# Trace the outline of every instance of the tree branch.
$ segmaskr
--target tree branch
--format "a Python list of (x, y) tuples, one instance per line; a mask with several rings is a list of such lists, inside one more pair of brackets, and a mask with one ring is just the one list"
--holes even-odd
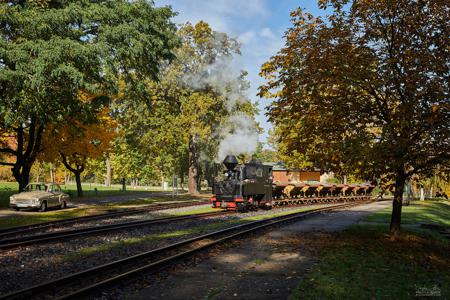
[(0, 148), (0, 153), (7, 153), (13, 155), (17, 155), (17, 151), (13, 150), (9, 148)]
[(74, 173), (78, 172), (77, 171), (75, 168), (71, 167), (67, 160), (67, 157), (61, 152), (59, 152), (61, 156), (62, 160), (63, 163), (66, 168), (70, 171)]

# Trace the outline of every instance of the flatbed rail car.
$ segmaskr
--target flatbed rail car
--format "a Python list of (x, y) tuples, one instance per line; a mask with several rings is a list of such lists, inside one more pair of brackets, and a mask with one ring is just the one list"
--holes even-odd
[(264, 165), (257, 160), (253, 160), (246, 164), (238, 165), (237, 158), (229, 154), (223, 162), (227, 169), (224, 180), (215, 182), (213, 186), (213, 192), (214, 196), (211, 199), (212, 207), (244, 212), (248, 210), (255, 210), (259, 208), (269, 209), (274, 206), (342, 202), (367, 200), (370, 199), (372, 190), (375, 186), (368, 184), (333, 184), (311, 183), (284, 181), (273, 181), (272, 170), (272, 166)]

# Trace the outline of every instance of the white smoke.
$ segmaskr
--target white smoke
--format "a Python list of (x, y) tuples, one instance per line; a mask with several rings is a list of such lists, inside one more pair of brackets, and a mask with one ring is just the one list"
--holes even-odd
[[(214, 62), (192, 72), (185, 74), (182, 79), (183, 83), (195, 90), (200, 90), (211, 89), (226, 99), (225, 106), (230, 116), (225, 125), (218, 129), (214, 135), (221, 139), (216, 159), (220, 162), (228, 155), (250, 154), (255, 152), (258, 142), (258, 132), (256, 122), (250, 117), (241, 112), (236, 112), (236, 106), (250, 101), (248, 95), (249, 83), (243, 79), (246, 73), (241, 70), (238, 64), (231, 55), (223, 55), (216, 58)], [(215, 32), (215, 47), (221, 47), (226, 36), (220, 33)]]
[(217, 158), (217, 162), (222, 162), (224, 158), (228, 155), (250, 154), (255, 151), (258, 143), (258, 133), (255, 121), (248, 116), (242, 113), (237, 113), (229, 118), (227, 126), (222, 129), (222, 139), (220, 143)]
[(226, 98), (226, 109), (231, 112), (237, 105), (248, 101), (247, 91), (249, 86), (248, 82), (241, 79), (243, 75), (236, 63), (231, 56), (225, 56), (218, 59), (213, 63), (208, 65), (194, 73), (189, 73), (183, 76), (183, 82), (195, 90), (211, 89)]

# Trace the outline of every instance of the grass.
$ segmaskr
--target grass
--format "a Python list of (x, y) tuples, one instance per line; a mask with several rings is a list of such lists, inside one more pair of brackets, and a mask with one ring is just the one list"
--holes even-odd
[(183, 211), (171, 213), (171, 215), (176, 216), (181, 216), (194, 214), (207, 213), (221, 211), (221, 210), (216, 209), (209, 206), (208, 207), (204, 207), (196, 208), (194, 207), (191, 209)]
[(0, 183), (0, 208), (8, 207), (9, 203), (9, 197), (14, 194), (17, 193), (18, 187), (19, 186), (15, 183), (12, 183), (7, 182), (3, 183)]
[[(450, 226), (450, 203), (447, 201), (412, 201), (410, 205), (402, 207), (402, 224), (416, 224), (421, 223), (434, 224), (446, 226)], [(382, 223), (388, 224), (390, 221), (392, 209), (393, 208), (389, 207), (375, 214), (370, 215), (363, 219), (364, 221)]]
[[(31, 211), (26, 213), (26, 215), (13, 215), (0, 218), (0, 228), (14, 227), (39, 223), (59, 220), (103, 213), (118, 210), (122, 208), (126, 208), (133, 205), (133, 204), (126, 202), (126, 206), (122, 203), (115, 203), (103, 205), (93, 205), (80, 208), (67, 209), (63, 210), (54, 210), (46, 212), (37, 212)], [(140, 204), (150, 204), (160, 202), (166, 202), (172, 198), (166, 197), (160, 197), (153, 199), (144, 199), (149, 201)], [(201, 208), (181, 213), (182, 214), (190, 214), (215, 211), (212, 208), (208, 207), (206, 208)], [(128, 202), (138, 202), (143, 199), (139, 199)], [(192, 198), (185, 197), (187, 201)]]
[[(81, 208), (68, 209), (64, 210), (54, 210), (43, 213), (41, 212), (27, 212), (26, 215), (13, 215), (0, 218), (0, 228), (14, 227), (52, 221), (103, 213), (123, 208), (127, 208), (131, 206), (145, 205), (154, 204), (160, 202), (177, 202), (197, 200), (202, 200), (206, 199), (204, 195), (197, 196), (183, 195), (177, 195), (173, 199), (171, 195), (165, 196), (159, 196), (152, 198), (139, 198), (134, 200), (110, 203), (99, 205), (92, 205)], [(17, 185), (16, 183), (0, 183), (0, 208), (9, 206), (9, 196), (16, 193)], [(101, 187), (105, 193), (113, 193), (118, 191), (110, 190), (106, 187)], [(82, 199), (72, 199), (72, 202), (82, 202)], [(129, 191), (128, 193), (136, 193), (136, 191)], [(210, 210), (206, 209), (205, 212), (212, 211), (212, 209)], [(191, 212), (187, 212), (189, 215)]]
[(101, 252), (108, 252), (116, 248), (127, 247), (132, 245), (149, 241), (154, 241), (158, 240), (186, 235), (194, 233), (198, 231), (195, 227), (194, 229), (188, 229), (175, 231), (149, 235), (137, 238), (130, 238), (112, 242), (107, 244), (103, 244), (96, 246), (83, 248), (83, 249), (73, 252), (64, 257), (63, 261), (71, 261), (76, 260)]
[(208, 293), (207, 298), (208, 300), (212, 299), (221, 292), (222, 292), (222, 288), (212, 288)]
[(97, 214), (109, 212), (112, 210), (108, 208), (100, 206), (89, 206), (91, 207), (78, 208), (61, 210), (57, 210), (44, 212), (30, 212), (25, 215), (14, 215), (0, 218), (0, 228), (4, 228), (27, 225), (45, 222), (54, 221), (70, 218), (80, 217)]
[[(77, 192), (76, 185), (61, 185), (61, 187), (65, 193), (68, 193), (72, 199), (76, 202), (81, 200), (84, 198), (102, 197), (114, 195), (137, 194), (144, 192), (155, 192), (162, 191), (160, 187), (141, 187), (133, 188), (127, 187), (127, 191), (122, 191), (122, 185), (113, 185), (109, 187), (104, 186), (100, 184), (91, 184), (82, 184), (83, 188), (83, 195), (82, 199), (77, 197)], [(7, 208), (9, 204), (9, 197), (14, 194), (18, 193), (18, 184), (13, 182), (0, 182), (0, 208)]]
[(149, 198), (137, 198), (137, 199), (118, 202), (106, 204), (109, 206), (120, 206), (124, 207), (129, 206), (143, 205), (152, 204), (160, 202), (166, 202), (171, 201), (175, 202), (194, 201), (204, 201), (209, 199), (208, 195), (200, 196), (194, 196), (187, 194), (183, 194), (181, 195), (177, 195), (173, 197), (171, 195), (157, 196)]
[[(364, 223), (352, 226), (347, 230), (334, 235), (326, 249), (321, 251), (319, 261), (303, 279), (289, 299), (409, 299), (417, 297), (422, 293), (437, 293), (444, 299), (450, 299), (450, 271), (449, 242), (437, 233), (427, 230), (404, 228), (399, 235), (393, 236), (389, 232), (390, 209), (378, 212), (368, 217), (364, 221), (376, 222), (370, 224)], [(428, 223), (448, 225), (450, 210), (448, 203), (426, 201), (414, 202), (410, 207), (404, 207), (402, 221), (407, 224)]]

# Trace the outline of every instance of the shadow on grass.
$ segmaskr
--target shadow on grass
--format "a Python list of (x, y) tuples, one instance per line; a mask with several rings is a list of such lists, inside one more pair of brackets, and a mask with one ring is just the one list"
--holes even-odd
[(449, 266), (450, 268), (449, 247), (448, 242), (433, 239), (423, 233), (404, 231), (397, 237), (392, 237), (384, 226), (354, 226), (350, 229), (336, 235), (334, 245), (326, 251), (321, 260), (303, 280), (290, 299), (410, 299), (416, 297), (416, 293), (422, 289), (439, 291), (444, 300), (450, 295), (449, 285), (450, 279)]

